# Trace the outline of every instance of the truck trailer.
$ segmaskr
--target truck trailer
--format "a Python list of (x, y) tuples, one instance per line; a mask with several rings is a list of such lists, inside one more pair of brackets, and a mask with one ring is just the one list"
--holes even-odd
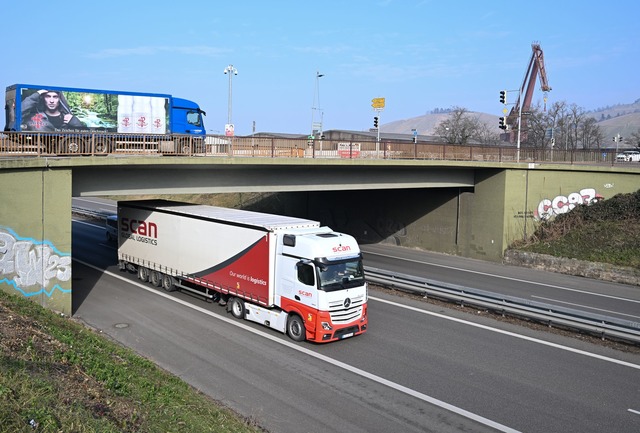
[(201, 147), (206, 132), (203, 120), (204, 113), (195, 102), (165, 94), (86, 89), (25, 84), (16, 84), (7, 87), (5, 97), (5, 132), (18, 132), (15, 136), (25, 144), (42, 147), (44, 152), (59, 154), (97, 154), (140, 149), (158, 152), (181, 153), (191, 153), (195, 143)]
[(189, 292), (221, 304), (235, 317), (253, 321), (287, 334), (295, 341), (332, 342), (365, 333), (368, 324), (367, 311), (368, 294), (361, 253), (356, 240), (350, 235), (339, 233), (312, 220), (234, 209), (161, 200), (118, 201), (118, 258), (120, 270), (137, 273), (139, 279), (167, 291), (180, 290)]

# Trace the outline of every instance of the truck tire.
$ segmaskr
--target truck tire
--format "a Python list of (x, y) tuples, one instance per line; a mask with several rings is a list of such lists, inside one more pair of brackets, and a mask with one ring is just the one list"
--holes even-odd
[(94, 145), (94, 149), (93, 149), (96, 155), (106, 155), (110, 153), (111, 151), (111, 144), (109, 139), (100, 137), (95, 139)]
[(179, 139), (177, 143), (178, 143), (177, 154), (190, 155), (191, 153), (191, 146), (190, 142), (188, 138), (182, 138), (184, 139)]
[(140, 280), (143, 282), (147, 282), (149, 278), (149, 270), (146, 268), (142, 266), (139, 266), (137, 270), (138, 278)]
[(235, 297), (230, 300), (229, 305), (229, 310), (234, 317), (238, 319), (244, 319), (246, 310), (245, 308), (244, 301), (236, 297)]
[(176, 282), (175, 278), (169, 275), (163, 273), (162, 278), (162, 286), (164, 290), (168, 292), (172, 292), (176, 290), (176, 285), (175, 287)]
[(68, 137), (63, 140), (63, 144), (62, 149), (63, 154), (76, 154), (83, 153), (84, 149), (84, 142), (82, 138), (74, 137)]
[(306, 338), (306, 332), (303, 320), (300, 316), (294, 314), (290, 316), (287, 322), (287, 335), (292, 339), (297, 342), (303, 342)]
[(149, 276), (149, 280), (153, 286), (158, 287), (162, 286), (162, 274), (159, 272), (154, 270), (150, 272)]

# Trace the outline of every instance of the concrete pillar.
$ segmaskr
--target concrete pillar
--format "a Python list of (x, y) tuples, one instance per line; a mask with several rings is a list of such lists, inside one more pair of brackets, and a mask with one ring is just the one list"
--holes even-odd
[(0, 170), (0, 268), (0, 290), (27, 298), (46, 308), (68, 314), (72, 313), (71, 277), (71, 169), (52, 169), (45, 166), (25, 169), (10, 169)]

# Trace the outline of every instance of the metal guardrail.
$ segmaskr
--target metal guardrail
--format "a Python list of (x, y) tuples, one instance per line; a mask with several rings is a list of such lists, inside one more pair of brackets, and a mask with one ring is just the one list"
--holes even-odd
[[(505, 162), (604, 165), (621, 164), (615, 160), (617, 152), (612, 149), (544, 149), (525, 147), (518, 149), (513, 145), (484, 145), (480, 144), (458, 145), (435, 141), (382, 138), (378, 143), (373, 136), (343, 139), (311, 140), (300, 138), (207, 135), (203, 137), (177, 134), (164, 136), (140, 134), (121, 134), (77, 132), (71, 133), (0, 132), (0, 158), (46, 157), (60, 157), (86, 155), (97, 156), (115, 155), (119, 156), (150, 155), (215, 157), (352, 159), (462, 161), (500, 163)], [(640, 168), (637, 163), (621, 163), (632, 168)]]
[(582, 311), (505, 295), (467, 287), (430, 280), (399, 273), (395, 273), (372, 267), (365, 267), (366, 277), (369, 282), (420, 295), (487, 309), (499, 313), (528, 318), (543, 323), (581, 331), (604, 338), (615, 339), (638, 345), (640, 343), (640, 323), (597, 314), (592, 314)]
[(80, 207), (76, 206), (72, 206), (72, 214), (78, 214), (86, 216), (91, 217), (102, 219), (106, 219), (107, 217), (108, 216), (112, 214), (104, 211), (98, 211), (90, 209)]

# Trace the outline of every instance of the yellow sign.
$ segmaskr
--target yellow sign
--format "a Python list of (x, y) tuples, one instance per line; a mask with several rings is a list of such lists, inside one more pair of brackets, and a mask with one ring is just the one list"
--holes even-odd
[(373, 98), (372, 101), (372, 107), (375, 108), (384, 108), (385, 104), (385, 98)]

